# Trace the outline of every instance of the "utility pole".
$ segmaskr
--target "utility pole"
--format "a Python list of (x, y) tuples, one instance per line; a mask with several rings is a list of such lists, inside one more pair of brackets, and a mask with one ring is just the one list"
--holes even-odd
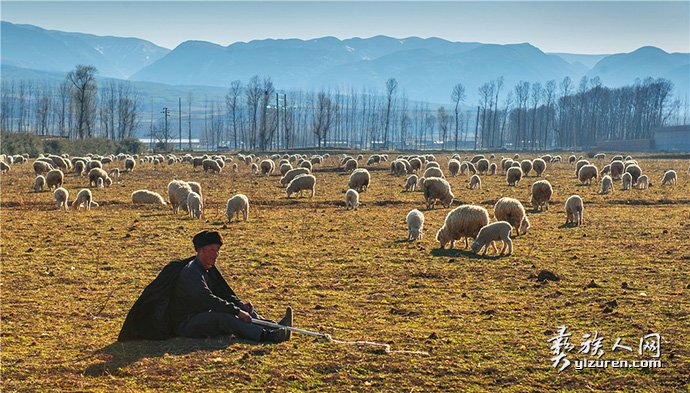
[(477, 149), (477, 142), (478, 134), (479, 118), (480, 108), (478, 105), (477, 110), (476, 120), (475, 129), (474, 148), (475, 152)]
[(192, 100), (192, 96), (190, 92), (189, 97), (188, 120), (188, 137), (189, 149), (191, 153), (192, 151), (192, 141), (191, 143), (192, 137), (192, 122), (191, 118)]
[(162, 112), (160, 112), (164, 114), (164, 123), (165, 131), (164, 136), (165, 144), (165, 148), (167, 148), (169, 136), (168, 121), (169, 111), (167, 107), (164, 107)]
[[(279, 93), (276, 93), (276, 126), (275, 139), (276, 143), (275, 144), (275, 148), (278, 149), (280, 137), (280, 114), (279, 97)], [(274, 139), (272, 137), (272, 144), (273, 146), (273, 141)]]
[(178, 102), (179, 126), (179, 149), (181, 152), (182, 148), (182, 141), (181, 134), (182, 136), (181, 115), (181, 97), (178, 97)]

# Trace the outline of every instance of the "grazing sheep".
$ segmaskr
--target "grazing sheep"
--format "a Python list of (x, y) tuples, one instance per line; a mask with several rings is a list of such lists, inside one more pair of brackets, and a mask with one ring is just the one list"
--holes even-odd
[(423, 230), (424, 222), (425, 218), (423, 213), (416, 209), (414, 209), (407, 213), (406, 221), (408, 228), (408, 240), (421, 240), (423, 235)]
[(454, 196), (452, 192), (450, 184), (444, 179), (436, 177), (426, 178), (423, 185), (424, 195), (427, 209), (433, 209), (437, 201), (441, 202), (446, 209), (451, 206)]
[(356, 190), (360, 192), (366, 191), (369, 185), (371, 177), (369, 171), (363, 168), (354, 170), (349, 178), (348, 187)]
[(101, 168), (102, 170), (103, 164), (98, 160), (92, 160), (87, 163), (87, 170), (90, 170), (96, 168)]
[(46, 173), (52, 170), (53, 170), (53, 166), (43, 161), (38, 161), (38, 160), (33, 163), (33, 168), (36, 175), (40, 175), (44, 173)]
[(257, 164), (255, 163), (251, 163), (250, 169), (251, 169), (252, 174), (256, 175), (259, 174), (259, 168)]
[(483, 159), (485, 159), (485, 156), (480, 154), (474, 156), (473, 157), (470, 161), (470, 163), (475, 164), (480, 160)]
[(313, 171), (313, 167), (311, 162), (309, 161), (303, 161), (300, 165), (300, 167), (306, 168), (310, 170), (311, 171)]
[(578, 195), (572, 195), (566, 200), (565, 205), (566, 217), (566, 221), (565, 225), (571, 223), (578, 226), (584, 224), (584, 204), (582, 198)]
[(663, 186), (667, 184), (675, 185), (677, 180), (677, 173), (673, 170), (667, 170), (661, 180), (661, 186)]
[(134, 169), (136, 165), (136, 160), (132, 158), (128, 157), (129, 158), (126, 158), (124, 163), (125, 169), (125, 171), (130, 172), (132, 172)]
[(423, 177), (420, 177), (417, 182), (415, 189), (418, 190), (423, 191), (424, 185), (424, 181), (427, 179)]
[(189, 214), (192, 219), (200, 219), (203, 212), (203, 203), (200, 195), (193, 191), (187, 194), (187, 207), (189, 211)]
[(541, 177), (546, 169), (546, 161), (540, 158), (538, 158), (532, 161), (532, 168), (535, 172), (538, 177)]
[(649, 185), (648, 175), (642, 175), (638, 178), (637, 187), (639, 189), (648, 189)]
[(578, 173), (578, 177), (581, 184), (591, 184), (593, 179), (598, 179), (598, 169), (593, 164), (588, 164), (581, 167)]
[(70, 170), (71, 168), (71, 161), (67, 161), (60, 156), (54, 155), (49, 155), (48, 158), (53, 161), (54, 165), (53, 164), (54, 167), (59, 168), (66, 172)]
[(65, 212), (68, 208), (69, 191), (64, 188), (60, 187), (54, 191), (54, 196), (56, 203), (57, 207), (59, 210), (63, 208), (64, 207)]
[(432, 168), (439, 168), (440, 170), (440, 165), (438, 162), (434, 161), (428, 161), (425, 165), (425, 169)]
[(448, 163), (448, 169), (450, 173), (453, 177), (457, 176), (459, 171), (460, 171), (460, 165), (461, 165), (459, 161), (455, 159), (451, 159)]
[(140, 190), (134, 191), (131, 195), (132, 202), (135, 204), (154, 204), (167, 205), (167, 204), (163, 197), (158, 193), (143, 189), (144, 190)]
[(40, 192), (44, 191), (44, 188), (46, 184), (46, 180), (44, 176), (40, 175), (37, 175), (35, 179), (33, 188), (35, 193), (36, 192)]
[(260, 166), (261, 174), (263, 175), (270, 176), (272, 173), (275, 167), (275, 163), (271, 160), (265, 159), (260, 162)]
[(612, 179), (617, 180), (617, 179), (621, 179), (621, 177), (624, 171), (624, 166), (623, 162), (619, 161), (613, 161), (610, 165), (610, 172)]
[(579, 172), (582, 167), (590, 164), (587, 160), (580, 160), (576, 163), (575, 176), (577, 178), (579, 178)]
[(93, 168), (89, 171), (88, 175), (89, 181), (89, 186), (92, 187), (97, 187), (97, 180), (100, 178), (104, 180), (109, 177), (108, 175), (103, 169), (99, 168)]
[(622, 155), (614, 155), (611, 159), (610, 161), (611, 163), (615, 161), (623, 161), (623, 159), (624, 159)]
[(455, 241), (465, 237), (465, 249), (469, 246), (468, 238), (476, 239), (477, 236), (482, 227), (486, 226), (489, 222), (489, 215), (486, 209), (480, 206), (470, 205), (461, 205), (447, 214), (443, 225), (436, 234), (436, 238), (440, 244), (440, 248), (444, 249), (445, 245), (450, 243), (450, 249), (453, 249)]
[(483, 158), (476, 162), (476, 168), (479, 174), (483, 175), (486, 174), (489, 169), (490, 165), (489, 160)]
[(520, 159), (520, 155), (516, 153), (516, 155), (515, 153), (512, 159), (514, 160), (512, 161), (516, 161)]
[(208, 172), (210, 170), (211, 172), (220, 173), (222, 169), (218, 161), (211, 159), (205, 159), (202, 161), (202, 165), (204, 172)]
[(624, 190), (629, 190), (632, 186), (632, 176), (630, 173), (626, 172), (625, 172), (622, 177), (622, 185), (621, 189)]
[(477, 255), (484, 248), (483, 256), (487, 254), (490, 244), (498, 254), (498, 250), (495, 244), (495, 241), (503, 241), (503, 246), (499, 255), (503, 255), (507, 248), (508, 252), (507, 255), (512, 254), (513, 250), (512, 240), (509, 238), (512, 232), (512, 228), (511, 224), (505, 221), (498, 221), (482, 227), (478, 233), (474, 242), (470, 246), (471, 250)]
[(171, 207), (174, 213), (178, 213), (181, 207), (182, 211), (188, 212), (187, 205), (187, 197), (190, 192), (193, 192), (191, 188), (187, 182), (180, 180), (172, 180), (168, 185), (167, 189), (168, 191), (168, 198), (170, 202)]
[(75, 162), (73, 167), (74, 173), (78, 176), (83, 176), (86, 172), (86, 165), (84, 161), (79, 160)]
[[(294, 168), (292, 166), (292, 165), (288, 163), (283, 163), (285, 164), (280, 165), (279, 171), (280, 169), (281, 176), (283, 176), (289, 171)], [(236, 166), (236, 164), (232, 164), (234, 165), (235, 168)]]
[(286, 192), (288, 198), (290, 198), (293, 193), (299, 192), (301, 197), (304, 190), (311, 190), (311, 197), (315, 197), (315, 192), (316, 178), (312, 175), (307, 175), (305, 174), (296, 176), (288, 185)]
[(345, 169), (345, 171), (350, 172), (351, 172), (357, 169), (358, 167), (358, 162), (355, 160), (351, 158), (347, 160), (344, 165)]
[(497, 164), (492, 162), (488, 170), (488, 175), (491, 176), (495, 175), (497, 170)]
[(494, 215), (497, 221), (508, 221), (515, 229), (518, 236), (521, 234), (526, 234), (530, 226), (524, 207), (521, 202), (516, 199), (508, 197), (501, 197), (496, 203), (494, 207)]
[(119, 168), (113, 168), (108, 174), (109, 176), (118, 178), (120, 174), (120, 172)]
[(285, 187), (297, 176), (303, 174), (311, 174), (310, 170), (307, 168), (298, 167), (290, 170), (280, 179), (280, 184)]
[(394, 175), (398, 176), (402, 176), (406, 174), (407, 172), (407, 168), (403, 160), (395, 160), (391, 162), (391, 166), (393, 169)]
[(533, 166), (531, 161), (529, 160), (522, 160), (520, 163), (520, 168), (522, 169), (523, 173), (524, 176), (527, 177), (532, 169)]
[(62, 186), (64, 181), (64, 176), (63, 172), (59, 169), (53, 169), (47, 173), (45, 177), (46, 185), (49, 189), (57, 188)]
[(244, 220), (248, 222), (249, 208), (249, 201), (247, 196), (243, 194), (237, 194), (231, 198), (227, 200), (226, 210), (225, 214), (229, 222), (232, 222), (234, 216), (236, 216), (237, 220), (240, 221), (240, 213), (242, 213)]
[(518, 184), (522, 177), (522, 171), (520, 167), (509, 167), (506, 173), (506, 181), (509, 186), (518, 186)]
[(545, 180), (541, 180), (532, 184), (531, 189), (531, 205), (535, 211), (540, 210), (548, 210), (548, 206), (553, 193), (553, 189), (549, 181)]
[(640, 167), (636, 164), (631, 164), (625, 168), (625, 172), (630, 174), (632, 177), (632, 183), (631, 183), (633, 186), (637, 184), (638, 179), (641, 175), (642, 172)]
[(357, 210), (357, 208), (359, 204), (359, 194), (356, 190), (352, 189), (348, 189), (345, 195), (345, 198), (346, 210), (351, 210), (349, 209)]
[(234, 173), (237, 173), (239, 171), (239, 167), (237, 163), (233, 163), (231, 167), (231, 171)]
[(611, 168), (610, 164), (608, 164), (603, 167), (604, 168), (600, 171), (600, 175), (603, 176), (611, 173)]
[(99, 178), (101, 177), (97, 178), (96, 185), (97, 188), (105, 188), (103, 178)]
[(510, 167), (512, 167), (513, 161), (513, 160), (508, 158), (505, 158), (501, 160), (501, 167), (505, 174)]
[(594, 155), (594, 159), (600, 160), (604, 160), (605, 158), (605, 154), (603, 153), (599, 153)]
[(404, 188), (405, 191), (415, 191), (416, 185), (417, 187), (418, 178), (416, 175), (412, 175), (407, 178)]
[(9, 172), (10, 168), (10, 165), (9, 165), (3, 161), (0, 161), (0, 171), (1, 173), (5, 173)]
[(470, 189), (481, 189), (481, 180), (479, 176), (475, 174), (470, 179), (468, 187)]
[(92, 205), (99, 206), (93, 200), (92, 194), (90, 190), (85, 188), (80, 190), (76, 197), (76, 199), (72, 202), (71, 207), (77, 211), (83, 204), (86, 210), (90, 210)]
[(613, 182), (612, 178), (608, 175), (604, 175), (602, 178), (601, 185), (601, 194), (606, 194), (610, 191), (614, 191)]
[(421, 169), (423, 164), (420, 158), (416, 157), (409, 160), (409, 161), (412, 171), (416, 172), (420, 170)]
[(427, 178), (428, 179), (433, 177), (440, 178), (445, 178), (440, 168), (434, 167), (430, 167), (425, 170), (423, 177)]

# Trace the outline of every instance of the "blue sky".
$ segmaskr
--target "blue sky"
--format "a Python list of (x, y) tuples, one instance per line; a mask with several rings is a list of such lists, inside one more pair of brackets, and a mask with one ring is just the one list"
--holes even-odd
[(493, 43), (502, 44), (528, 42), (547, 52), (589, 53), (593, 54), (627, 52), (646, 45), (657, 46), (669, 52), (690, 52), (690, 1), (591, 1), (587, 2), (547, 1), (525, 2), (521, 1), (445, 2), (399, 1), (309, 1), (305, 2), (275, 1), (271, 2), (181, 1), (114, 2), (110, 1), (2, 1), (0, 5), (1, 19), (8, 22), (32, 24), (49, 29), (105, 35), (139, 37), (170, 49), (187, 40), (202, 40), (227, 45), (234, 42), (268, 38), (297, 38), (306, 39), (328, 36), (344, 38), (384, 35), (400, 38), (415, 36), (426, 38), (434, 36), (453, 41)]

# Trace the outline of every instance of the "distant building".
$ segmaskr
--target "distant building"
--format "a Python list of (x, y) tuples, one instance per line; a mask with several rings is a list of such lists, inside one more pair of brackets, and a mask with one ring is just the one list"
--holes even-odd
[(654, 130), (654, 146), (656, 151), (681, 152), (690, 152), (690, 125), (680, 125), (682, 126), (661, 127)]

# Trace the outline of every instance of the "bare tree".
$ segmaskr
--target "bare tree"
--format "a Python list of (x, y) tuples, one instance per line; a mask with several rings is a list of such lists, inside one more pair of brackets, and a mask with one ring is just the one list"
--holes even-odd
[(95, 77), (97, 70), (94, 66), (77, 65), (75, 69), (67, 74), (66, 79), (71, 85), (72, 95), (75, 105), (77, 125), (77, 132), (80, 139), (93, 136), (93, 128), (96, 110), (96, 105), (97, 85)]
[(459, 83), (455, 85), (451, 94), (451, 98), (455, 105), (454, 111), (455, 115), (455, 150), (458, 150), (458, 137), (460, 122), (460, 114), (459, 109), (460, 103), (464, 102), (465, 98), (466, 98), (465, 89), (462, 84)]
[(384, 149), (388, 148), (389, 128), (391, 114), (391, 110), (393, 103), (394, 95), (396, 91), (398, 86), (398, 81), (394, 78), (389, 78), (386, 83), (387, 101), (386, 111), (385, 116), (385, 123), (384, 132), (383, 145)]
[(231, 82), (229, 90), (225, 97), (226, 101), (226, 107), (228, 119), (232, 127), (234, 148), (236, 151), (238, 147), (238, 137), (239, 105), (240, 96), (242, 92), (242, 84), (240, 80), (235, 80)]
[(331, 99), (323, 92), (319, 92), (317, 95), (316, 105), (312, 121), (312, 129), (314, 134), (317, 139), (319, 149), (322, 145), (322, 142), (325, 142), (333, 121), (333, 104)]
[(258, 109), (263, 92), (261, 88), (258, 76), (253, 76), (248, 83), (245, 91), (249, 113), (249, 119), (250, 125), (248, 142), (251, 149), (256, 148), (257, 130), (257, 121)]
[(449, 116), (443, 106), (440, 106), (437, 111), (437, 119), (439, 130), (440, 135), (442, 142), (442, 150), (445, 150), (445, 145), (447, 137), (448, 132), (448, 128)]

